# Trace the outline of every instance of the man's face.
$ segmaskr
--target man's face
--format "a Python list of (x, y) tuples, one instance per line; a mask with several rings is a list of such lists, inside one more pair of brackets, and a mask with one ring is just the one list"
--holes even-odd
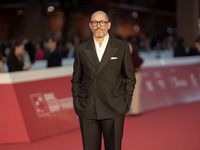
[(49, 39), (47, 43), (48, 49), (51, 50), (55, 50), (56, 48), (56, 41), (54, 41), (51, 39)]
[(91, 20), (91, 22), (89, 24), (91, 30), (93, 34), (94, 38), (103, 38), (107, 35), (109, 28), (110, 30), (111, 24), (110, 22), (107, 21), (109, 21), (105, 14), (100, 12), (95, 13), (92, 17)]

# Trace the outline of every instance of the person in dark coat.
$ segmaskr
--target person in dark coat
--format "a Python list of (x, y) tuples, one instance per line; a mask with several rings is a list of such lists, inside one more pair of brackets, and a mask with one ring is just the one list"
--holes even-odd
[(15, 41), (13, 46), (13, 50), (9, 56), (7, 60), (8, 71), (11, 72), (17, 71), (28, 70), (31, 66), (31, 64), (24, 66), (23, 57), (23, 56), (25, 53), (25, 48), (23, 43), (21, 42), (23, 41), (17, 40), (19, 41)]
[(76, 114), (79, 116), (79, 119), (83, 142), (83, 150), (101, 150), (101, 143), (102, 135), (103, 133), (105, 150), (121, 150), (121, 145), (123, 133), (125, 114), (129, 111), (132, 99), (132, 95), (136, 81), (135, 80), (134, 71), (128, 43), (109, 36), (108, 31), (111, 26), (108, 16), (104, 11), (96, 11), (91, 17), (89, 24), (89, 26), (94, 36), (90, 40), (83, 42), (77, 46), (75, 52), (74, 69), (72, 81), (72, 90), (74, 106)]
[(192, 47), (189, 49), (188, 56), (193, 56), (200, 55), (200, 38), (197, 38), (194, 43)]
[(61, 63), (62, 59), (60, 51), (57, 49), (57, 39), (54, 37), (49, 37), (47, 41), (47, 45), (49, 52), (48, 51), (47, 62), (47, 67), (54, 67), (61, 66)]
[(186, 56), (186, 49), (184, 45), (184, 41), (183, 38), (179, 38), (177, 42), (177, 45), (174, 50), (174, 57), (181, 57)]

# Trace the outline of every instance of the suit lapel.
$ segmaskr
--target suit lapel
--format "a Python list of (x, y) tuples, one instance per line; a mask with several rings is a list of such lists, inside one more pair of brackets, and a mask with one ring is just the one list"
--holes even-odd
[(118, 48), (119, 47), (114, 47), (114, 45), (112, 37), (110, 37), (104, 53), (101, 61), (97, 69), (96, 76), (97, 76), (104, 67), (110, 60), (113, 55), (117, 52)]
[(91, 39), (88, 44), (84, 50), (85, 53), (89, 60), (94, 66), (95, 67), (97, 67), (99, 64), (99, 62), (95, 48), (95, 46), (93, 40), (94, 39)]

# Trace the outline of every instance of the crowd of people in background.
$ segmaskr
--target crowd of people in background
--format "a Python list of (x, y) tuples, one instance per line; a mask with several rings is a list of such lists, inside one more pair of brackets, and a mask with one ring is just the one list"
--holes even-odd
[(37, 38), (33, 40), (27, 39), (16, 39), (5, 42), (0, 41), (0, 72), (4, 72), (3, 65), (6, 64), (9, 72), (17, 71), (28, 70), (35, 61), (43, 60), (47, 60), (47, 67), (54, 67), (63, 65), (61, 63), (63, 58), (73, 58), (75, 54), (75, 46), (78, 44), (77, 39), (68, 41), (67, 42), (63, 44), (62, 42), (58, 40), (56, 36), (50, 36), (45, 40), (43, 41)]
[[(161, 37), (155, 38), (151, 38), (153, 37), (146, 35), (144, 35), (140, 37), (130, 37), (129, 36), (128, 41), (131, 41), (136, 47), (137, 45), (137, 51), (140, 52), (148, 52), (155, 51), (159, 52), (166, 51), (170, 51), (173, 53), (173, 57), (178, 57), (191, 56), (200, 55), (200, 38), (197, 38), (194, 42), (194, 44), (189, 47), (185, 46), (184, 43), (184, 39), (182, 38), (178, 38), (174, 35), (168, 35)], [(156, 57), (159, 58), (159, 56)]]
[[(44, 40), (40, 40), (39, 38), (31, 39), (25, 39), (21, 40), (13, 39), (9, 41), (5, 42), (0, 40), (0, 72), (4, 72), (3, 68), (3, 64), (7, 64), (10, 73), (12, 71), (26, 70), (30, 68), (32, 64), (36, 61), (43, 60), (47, 60), (47, 67), (61, 66), (61, 60), (64, 58), (73, 58), (75, 54), (75, 47), (80, 41), (79, 39), (75, 38), (64, 43), (56, 38), (55, 36), (51, 36)], [(200, 38), (196, 39), (191, 47), (186, 47), (184, 44), (184, 39), (180, 38), (175, 38), (177, 37), (173, 35), (169, 35), (158, 38), (153, 38), (147, 35), (141, 36), (132, 36), (128, 38), (124, 39), (125, 40), (132, 44), (132, 45), (137, 51), (137, 53), (144, 52), (148, 52), (155, 51), (160, 52), (168, 50), (173, 52), (173, 57), (178, 57), (191, 56), (200, 55)]]

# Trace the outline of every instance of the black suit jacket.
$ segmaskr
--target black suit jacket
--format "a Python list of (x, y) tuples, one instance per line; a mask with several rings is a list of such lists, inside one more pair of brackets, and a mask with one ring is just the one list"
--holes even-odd
[(76, 114), (81, 117), (91, 119), (104, 119), (113, 118), (117, 116), (125, 114), (128, 111), (131, 104), (133, 90), (136, 82), (133, 67), (132, 61), (128, 44), (124, 42), (114, 38), (110, 37), (106, 49), (102, 58), (101, 62), (98, 60), (93, 39), (82, 43), (76, 48), (76, 52), (74, 64), (74, 69), (72, 81), (72, 90), (74, 106)]

